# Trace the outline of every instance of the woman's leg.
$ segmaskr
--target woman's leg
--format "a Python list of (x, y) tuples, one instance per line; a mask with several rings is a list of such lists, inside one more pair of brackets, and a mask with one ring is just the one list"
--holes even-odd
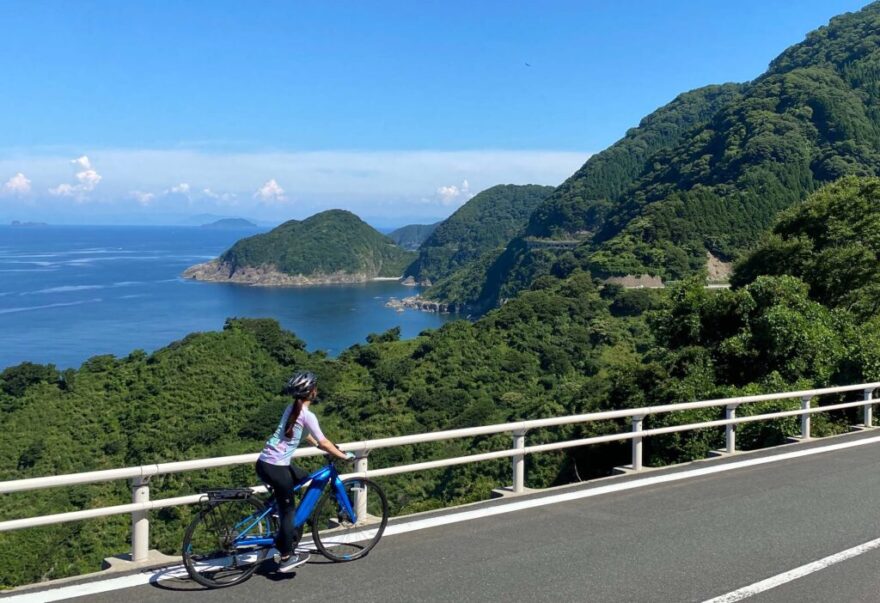
[[(305, 480), (308, 476), (308, 472), (298, 467), (292, 463), (289, 467), (289, 475), (292, 483), (290, 490), (292, 491), (293, 486)], [(291, 542), (290, 549), (292, 553), (302, 537), (302, 528), (293, 527), (293, 519), (296, 512), (292, 512), (290, 521), (291, 529)], [(295, 504), (291, 495), (291, 506), (295, 508)]]
[(280, 530), (276, 538), (276, 547), (283, 558), (290, 555), (298, 538), (298, 530), (295, 530), (293, 523), (295, 512), (295, 506), (293, 500), (293, 491), (294, 481), (289, 467), (269, 464), (258, 460), (256, 470), (260, 479), (272, 486), (280, 517)]
[(303, 469), (291, 462), (290, 467), (290, 471), (293, 477), (295, 484), (300, 482), (304, 480), (308, 477), (309, 473)]

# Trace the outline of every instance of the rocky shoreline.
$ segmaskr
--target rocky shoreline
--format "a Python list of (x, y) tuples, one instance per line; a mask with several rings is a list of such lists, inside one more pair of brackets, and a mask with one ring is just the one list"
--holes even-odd
[(408, 276), (400, 281), (402, 285), (415, 287), (416, 286), (425, 287), (429, 287), (433, 286), (432, 281), (426, 278), (421, 280), (417, 282), (413, 276)]
[(393, 297), (385, 304), (385, 306), (402, 312), (406, 309), (412, 309), (429, 312), (448, 313), (452, 311), (450, 305), (440, 302), (425, 299), (419, 296), (411, 296), (402, 299), (398, 299)]
[[(240, 267), (235, 270), (231, 264), (216, 259), (189, 267), (182, 274), (183, 278), (206, 282), (227, 283), (264, 287), (292, 287), (333, 284), (354, 284), (367, 282), (373, 280), (394, 280), (410, 286), (429, 286), (430, 282), (415, 283), (412, 277), (405, 279), (401, 277), (374, 277), (365, 273), (350, 273), (340, 272), (328, 274), (292, 275), (281, 272), (271, 265), (256, 267)], [(386, 307), (402, 312), (407, 309), (439, 313), (451, 313), (455, 311), (454, 305), (422, 298), (419, 294), (400, 299), (393, 297), (385, 303)]]
[(218, 260), (213, 260), (208, 262), (189, 267), (182, 274), (183, 278), (209, 282), (229, 283), (268, 287), (279, 286), (304, 286), (334, 284), (351, 284), (362, 283), (372, 280), (372, 276), (365, 273), (353, 273), (339, 272), (327, 274), (315, 274), (306, 276), (301, 274), (293, 275), (281, 272), (271, 265), (256, 267), (242, 267), (235, 269), (229, 264)]

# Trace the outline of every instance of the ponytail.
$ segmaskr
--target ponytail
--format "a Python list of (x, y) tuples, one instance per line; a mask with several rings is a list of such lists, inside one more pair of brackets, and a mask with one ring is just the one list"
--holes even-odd
[(294, 403), (285, 427), (285, 437), (290, 440), (293, 436), (295, 424), (301, 412), (303, 404), (303, 399), (297, 398)]

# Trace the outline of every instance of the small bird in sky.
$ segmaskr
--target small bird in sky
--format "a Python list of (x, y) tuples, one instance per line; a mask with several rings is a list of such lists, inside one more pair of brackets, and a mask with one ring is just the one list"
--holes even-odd
[(525, 62), (525, 66), (527, 67), (531, 67), (531, 64), (527, 62)]

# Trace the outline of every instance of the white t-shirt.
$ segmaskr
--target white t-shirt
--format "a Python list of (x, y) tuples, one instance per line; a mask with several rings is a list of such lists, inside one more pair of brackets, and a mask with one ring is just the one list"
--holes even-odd
[(325, 439), (316, 416), (306, 408), (302, 409), (294, 425), (293, 436), (289, 439), (285, 437), (285, 428), (294, 404), (290, 404), (284, 412), (274, 433), (267, 441), (260, 455), (259, 460), (275, 465), (290, 465), (292, 456), (299, 445), (304, 433), (310, 435), (318, 441)]

